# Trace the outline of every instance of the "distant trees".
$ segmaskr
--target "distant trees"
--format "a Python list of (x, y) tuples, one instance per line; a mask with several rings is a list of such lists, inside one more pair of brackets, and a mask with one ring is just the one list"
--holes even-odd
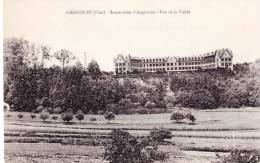
[(75, 59), (75, 56), (70, 51), (65, 49), (62, 49), (54, 53), (54, 57), (55, 56), (58, 61), (59, 59), (59, 61), (62, 65), (62, 67), (63, 71), (66, 63), (67, 65), (70, 61)]
[[(75, 114), (79, 109), (85, 114), (89, 113), (110, 112), (117, 114), (148, 113), (154, 113), (165, 112), (169, 108), (178, 105), (182, 107), (201, 109), (212, 109), (220, 107), (231, 107), (238, 108), (242, 106), (260, 106), (260, 84), (258, 69), (260, 63), (237, 65), (234, 66), (234, 72), (220, 69), (206, 71), (174, 73), (171, 75), (163, 74), (159, 77), (155, 76), (148, 76), (135, 74), (135, 78), (128, 77), (124, 78), (119, 78), (115, 77), (110, 73), (101, 73), (98, 63), (94, 60), (90, 62), (86, 71), (78, 61), (76, 65), (70, 66), (68, 63), (76, 57), (68, 50), (62, 49), (52, 54), (50, 48), (46, 45), (37, 45), (22, 38), (11, 38), (4, 40), (4, 100), (11, 105), (11, 111), (21, 111), (39, 113), (48, 108), (49, 112), (57, 114), (64, 113), (67, 108), (72, 108), (71, 112)], [(62, 66), (44, 67), (45, 62), (49, 59), (53, 59), (52, 55), (59, 60)]]
[(87, 69), (88, 73), (91, 75), (101, 75), (101, 71), (98, 64), (95, 60), (91, 60), (91, 61), (88, 66)]
[(111, 120), (115, 119), (115, 116), (113, 112), (106, 112), (104, 115), (104, 117), (107, 121), (108, 119), (109, 124)]

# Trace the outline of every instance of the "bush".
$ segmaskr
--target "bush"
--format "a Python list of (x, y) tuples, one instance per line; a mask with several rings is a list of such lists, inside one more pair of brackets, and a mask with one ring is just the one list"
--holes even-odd
[(5, 116), (7, 117), (11, 117), (11, 115), (9, 114), (7, 115)]
[(115, 119), (115, 114), (112, 112), (106, 112), (104, 115), (104, 117), (107, 121), (108, 119), (109, 124), (111, 119), (112, 120)]
[(22, 119), (23, 118), (23, 114), (20, 113), (17, 115), (19, 119)]
[(82, 111), (80, 110), (78, 110), (78, 111), (75, 117), (76, 117), (76, 119), (80, 121), (80, 124), (83, 119), (84, 119), (84, 115)]
[(194, 115), (190, 115), (189, 119), (193, 124), (196, 120), (196, 119)]
[(73, 114), (70, 112), (66, 112), (61, 115), (62, 120), (68, 122), (72, 120), (73, 120)]
[(178, 111), (173, 111), (172, 115), (171, 116), (171, 120), (175, 120), (176, 122), (180, 122), (178, 121), (182, 120), (186, 118), (184, 113), (182, 111), (176, 110)]
[(186, 119), (188, 119), (193, 122), (197, 119), (190, 113), (192, 112), (188, 111), (190, 110), (177, 108), (172, 112), (171, 119), (172, 120), (174, 120), (178, 122), (181, 120)]
[(58, 116), (54, 115), (52, 117), (53, 120), (57, 120), (58, 118)]
[(30, 116), (32, 120), (33, 119), (37, 117), (35, 114), (31, 114)]
[(131, 135), (128, 132), (117, 129), (118, 130), (113, 130), (110, 134), (110, 139), (105, 146), (105, 151), (104, 156), (105, 160), (106, 160), (111, 163), (151, 163), (155, 161), (168, 159), (167, 158), (169, 157), (165, 154), (167, 153), (160, 152), (159, 153), (157, 144), (152, 141), (148, 138), (138, 138)]
[(53, 113), (56, 114), (60, 114), (62, 112), (62, 108), (61, 107), (57, 107), (53, 109)]
[(255, 150), (244, 150), (236, 148), (234, 149), (232, 149), (229, 155), (225, 156), (222, 156), (222, 157), (217, 154), (217, 156), (219, 159), (220, 160), (216, 163), (259, 163), (260, 154)]
[(90, 120), (91, 121), (95, 121), (98, 120), (94, 117), (91, 117)]
[(164, 139), (170, 139), (172, 138), (172, 134), (170, 130), (165, 128), (155, 128), (150, 132), (150, 136), (153, 141), (162, 142), (164, 142)]
[(45, 110), (40, 113), (40, 118), (44, 121), (49, 118), (49, 113)]

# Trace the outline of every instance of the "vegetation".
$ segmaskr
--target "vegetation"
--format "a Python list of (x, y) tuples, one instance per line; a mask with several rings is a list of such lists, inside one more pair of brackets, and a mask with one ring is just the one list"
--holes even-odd
[(118, 130), (113, 130), (110, 134), (110, 139), (105, 147), (104, 157), (108, 162), (113, 163), (151, 163), (157, 160), (164, 160), (168, 158), (167, 154), (162, 152), (158, 151), (158, 147), (156, 143), (154, 143), (147, 138), (137, 138), (129, 134), (128, 132), (120, 130), (116, 129)]
[[(144, 114), (166, 112), (173, 106), (180, 105), (178, 106), (199, 109), (212, 109), (220, 107), (227, 107), (260, 106), (260, 81), (257, 67), (260, 63), (256, 62), (252, 64), (240, 64), (234, 65), (234, 72), (223, 69), (211, 70), (203, 70), (191, 72), (174, 73), (170, 75), (164, 73), (152, 74), (128, 74), (124, 76), (114, 76), (110, 73), (101, 71), (97, 62), (93, 60), (89, 63), (88, 67), (85, 71), (79, 62), (73, 66), (69, 66), (70, 61), (75, 59), (74, 54), (68, 50), (64, 49), (51, 53), (51, 49), (47, 46), (40, 45), (40, 46), (21, 38), (11, 38), (4, 41), (5, 56), (4, 69), (4, 99), (11, 107), (11, 111), (39, 113), (48, 108), (49, 113), (64, 113), (68, 108), (72, 108), (72, 113), (76, 113), (80, 109), (84, 114), (91, 113), (97, 114), (100, 111), (104, 112), (108, 111), (117, 114), (125, 114), (140, 113)], [(47, 60), (56, 58), (61, 63), (61, 67), (57, 66), (45, 67)]]
[(113, 112), (106, 112), (104, 115), (104, 117), (107, 121), (108, 119), (109, 124), (111, 120), (115, 119), (115, 116)]
[(66, 112), (61, 115), (61, 119), (64, 121), (69, 122), (73, 119), (73, 113), (66, 111), (68, 112)]
[(33, 119), (37, 117), (36, 114), (32, 114), (30, 115), (31, 119)]
[(23, 114), (18, 113), (20, 114), (17, 115), (19, 119), (22, 119), (23, 118)]
[(167, 139), (171, 139), (172, 138), (172, 134), (170, 130), (169, 129), (161, 128), (155, 128), (150, 132), (150, 136), (153, 141), (160, 142), (164, 142), (166, 138)]
[(90, 120), (91, 121), (95, 121), (98, 120), (94, 117), (91, 117)]
[(80, 124), (81, 122), (84, 118), (84, 115), (82, 111), (80, 109), (75, 116), (76, 119), (80, 121)]
[(49, 118), (49, 112), (48, 114), (47, 110), (45, 110), (40, 113), (40, 118), (44, 121)]
[(248, 150), (236, 148), (232, 149), (234, 150), (231, 150), (230, 154), (226, 156), (221, 156), (217, 154), (217, 156), (219, 159), (220, 160), (216, 163), (259, 163), (260, 157), (260, 153), (255, 150)]
[(58, 116), (54, 115), (51, 117), (51, 119), (56, 120), (58, 119)]
[(193, 123), (197, 120), (196, 119), (194, 115), (193, 116), (189, 110), (187, 110), (178, 108), (173, 111), (170, 119), (173, 120), (174, 120), (178, 123), (180, 121), (184, 119), (188, 119), (189, 120)]

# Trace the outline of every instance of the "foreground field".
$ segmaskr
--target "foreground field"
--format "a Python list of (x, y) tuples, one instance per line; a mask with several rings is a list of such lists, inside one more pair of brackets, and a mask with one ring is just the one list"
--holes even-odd
[[(169, 142), (168, 146), (160, 146), (161, 149), (169, 152), (171, 156), (168, 162), (198, 162), (212, 162), (215, 158), (215, 152), (228, 152), (233, 146), (240, 146), (243, 148), (251, 148), (260, 149), (260, 108), (249, 108), (237, 110), (229, 110), (223, 109), (219, 110), (193, 111), (197, 119), (195, 126), (186, 121), (178, 124), (174, 122), (170, 121), (170, 113), (147, 115), (117, 115), (115, 120), (109, 123), (100, 115), (87, 115), (81, 124), (75, 120), (70, 124), (64, 124), (61, 120), (43, 122), (38, 118), (32, 120), (29, 113), (24, 113), (23, 119), (19, 120), (16, 113), (8, 113), (11, 117), (5, 117), (5, 146), (6, 162), (91, 162), (103, 162), (102, 157), (103, 146), (102, 145), (111, 129), (120, 128), (128, 131), (132, 134), (138, 136), (144, 136), (149, 134), (149, 130), (155, 127), (163, 127), (171, 129), (174, 136)], [(90, 117), (96, 117), (97, 121), (93, 122), (89, 121)], [(183, 154), (178, 148), (184, 151)]]

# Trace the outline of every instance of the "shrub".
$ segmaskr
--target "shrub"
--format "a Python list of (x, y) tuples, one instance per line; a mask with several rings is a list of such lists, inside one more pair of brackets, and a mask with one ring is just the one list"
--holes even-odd
[(53, 120), (57, 120), (58, 118), (58, 116), (54, 115), (52, 117)]
[(61, 107), (57, 107), (53, 109), (53, 113), (56, 114), (60, 114), (62, 112), (62, 108)]
[(181, 120), (185, 119), (185, 114), (182, 113), (184, 112), (178, 111), (173, 111), (172, 115), (171, 116), (171, 120), (174, 120), (178, 122)]
[(23, 114), (20, 113), (17, 115), (19, 119), (22, 119), (23, 118)]
[(78, 110), (78, 111), (75, 117), (76, 117), (76, 119), (80, 121), (80, 124), (83, 119), (84, 119), (84, 115), (82, 111), (80, 110)]
[(94, 117), (91, 117), (90, 120), (91, 121), (95, 121), (98, 120)]
[(150, 132), (150, 136), (152, 140), (159, 142), (164, 142), (164, 139), (168, 139), (172, 138), (172, 134), (170, 130), (165, 128), (155, 128)]
[(216, 162), (219, 163), (259, 163), (260, 154), (255, 150), (244, 150), (236, 148), (234, 149), (232, 149), (229, 155), (225, 156), (222, 156), (222, 157), (217, 154), (217, 157), (220, 159)]
[(167, 153), (159, 152), (158, 150), (158, 146), (154, 142), (149, 140), (149, 138), (138, 138), (131, 135), (128, 132), (117, 129), (118, 130), (113, 130), (110, 134), (110, 139), (105, 146), (105, 151), (104, 156), (105, 160), (106, 160), (111, 163), (151, 163), (158, 160), (163, 160), (167, 158), (168, 158), (166, 154)]
[(189, 118), (189, 119), (193, 124), (196, 120), (196, 119), (194, 115), (190, 115)]
[(109, 124), (111, 119), (112, 120), (115, 119), (115, 114), (112, 112), (106, 112), (104, 115), (104, 117), (107, 121), (108, 119)]
[(70, 112), (66, 112), (61, 115), (62, 120), (68, 122), (72, 120), (73, 120), (73, 114)]
[(44, 121), (49, 118), (49, 113), (45, 110), (40, 113), (40, 118)]
[(11, 115), (9, 114), (7, 115), (5, 116), (7, 117), (11, 117)]
[(35, 114), (31, 114), (30, 116), (32, 120), (33, 119), (37, 117)]

